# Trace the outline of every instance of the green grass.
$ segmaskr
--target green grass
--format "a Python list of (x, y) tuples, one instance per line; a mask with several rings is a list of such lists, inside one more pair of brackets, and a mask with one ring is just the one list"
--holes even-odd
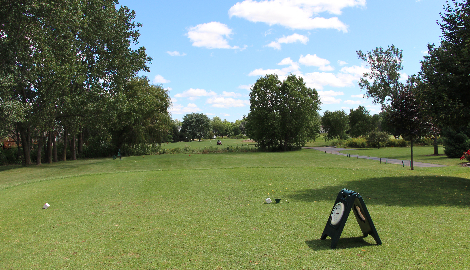
[[(398, 165), (384, 164), (369, 160), (347, 158), (311, 150), (304, 150), (296, 152), (275, 153), (182, 154), (138, 157), (125, 157), (121, 160), (103, 159), (76, 161), (23, 168), (14, 166), (0, 168), (0, 243), (0, 269), (117, 269), (344, 269), (425, 269), (450, 268), (461, 269), (470, 265), (468, 240), (470, 236), (468, 228), (470, 193), (468, 189), (470, 178), (469, 168), (457, 166), (458, 160), (453, 159), (454, 165), (443, 168), (417, 168), (413, 171)], [(336, 250), (330, 250), (331, 239), (319, 240), (337, 194), (343, 187), (355, 190), (363, 196), (383, 244), (378, 247), (372, 237), (361, 238), (361, 231), (354, 219), (349, 218)], [(281, 204), (263, 204), (266, 197), (283, 199)], [(40, 209), (47, 201), (51, 206), (46, 210)]]

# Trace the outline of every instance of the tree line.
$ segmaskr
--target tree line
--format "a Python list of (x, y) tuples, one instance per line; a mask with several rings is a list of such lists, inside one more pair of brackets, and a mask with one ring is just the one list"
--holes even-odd
[[(147, 55), (144, 47), (137, 47), (140, 24), (134, 21), (135, 12), (126, 7), (116, 7), (118, 0), (63, 1), (23, 0), (19, 1), (3, 1), (0, 10), (0, 136), (11, 136), (21, 147), (23, 164), (30, 165), (34, 158), (39, 165), (44, 158), (49, 163), (56, 160), (76, 159), (77, 155), (100, 156), (104, 150), (116, 152), (122, 145), (143, 142), (160, 142), (169, 128), (170, 118), (168, 112), (170, 101), (167, 91), (160, 86), (151, 85), (146, 77), (137, 77), (138, 71), (149, 71), (147, 64), (152, 60)], [(83, 150), (84, 140), (88, 141), (88, 148)], [(31, 149), (35, 150), (35, 156), (31, 157)]]

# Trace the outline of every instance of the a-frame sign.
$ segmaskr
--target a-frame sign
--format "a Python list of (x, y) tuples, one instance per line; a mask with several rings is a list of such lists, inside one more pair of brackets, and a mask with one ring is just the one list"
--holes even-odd
[(321, 240), (325, 240), (327, 236), (330, 236), (332, 240), (331, 245), (331, 249), (335, 249), (351, 210), (352, 209), (363, 234), (363, 237), (370, 235), (374, 238), (377, 244), (381, 246), (381, 241), (375, 228), (372, 220), (362, 197), (357, 193), (351, 190), (344, 189), (339, 192), (324, 230), (321, 237)]

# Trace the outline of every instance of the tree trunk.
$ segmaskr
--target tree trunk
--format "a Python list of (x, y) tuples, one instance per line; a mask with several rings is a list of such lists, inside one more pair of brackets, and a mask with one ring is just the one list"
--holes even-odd
[(58, 154), (57, 147), (56, 134), (53, 130), (52, 132), (52, 136), (53, 150), (53, 162), (58, 162)]
[(17, 123), (16, 128), (17, 126), (16, 131), (16, 136), (17, 152), (17, 160), (20, 160), (21, 156), (20, 146), (21, 142), (19, 130), (19, 126)]
[(52, 162), (52, 153), (53, 141), (52, 143), (53, 137), (53, 131), (49, 131), (48, 135), (47, 150), (47, 161), (50, 165)]
[(73, 160), (76, 160), (77, 159), (76, 156), (76, 135), (74, 134), (71, 139), (71, 146), (70, 144), (71, 150), (71, 157), (72, 155), (71, 159)]
[(43, 138), (42, 134), (40, 134), (37, 144), (37, 160), (36, 165), (41, 165), (42, 152), (43, 144)]
[(31, 165), (31, 158), (30, 153), (31, 155), (30, 147), (31, 137), (30, 130), (29, 128), (21, 127), (20, 133), (23, 152), (24, 157), (23, 164), (24, 165), (26, 166)]
[(414, 170), (413, 159), (413, 139), (411, 139), (411, 157), (410, 166), (411, 170)]
[(83, 132), (81, 132), (79, 133), (78, 142), (78, 151), (79, 157), (83, 152)]
[(434, 151), (434, 155), (436, 155), (437, 157), (438, 153), (438, 148), (437, 137), (434, 137), (433, 141)]
[(63, 151), (63, 155), (62, 160), (65, 161), (66, 161), (67, 154), (68, 138), (67, 133), (67, 129), (64, 125), (63, 143), (64, 141)]

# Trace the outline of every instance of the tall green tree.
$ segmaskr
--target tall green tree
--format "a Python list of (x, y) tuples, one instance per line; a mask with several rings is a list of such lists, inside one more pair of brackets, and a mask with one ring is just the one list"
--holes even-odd
[(333, 111), (333, 112), (326, 110), (321, 118), (321, 122), (323, 129), (326, 133), (325, 140), (340, 139), (347, 139), (347, 135), (346, 132), (349, 128), (349, 119), (347, 114), (343, 110), (339, 111)]
[[(51, 131), (58, 125), (62, 125), (64, 145), (69, 131), (73, 137), (84, 125), (86, 119), (95, 120), (106, 111), (104, 104), (122, 90), (124, 84), (141, 70), (148, 70), (146, 63), (150, 60), (145, 53), (145, 48), (132, 49), (132, 43), (136, 44), (139, 36), (138, 30), (139, 24), (134, 22), (135, 13), (126, 7), (116, 8), (117, 0), (65, 1), (26, 1), (8, 1), (0, 6), (0, 82), (2, 86), (0, 90), (0, 98), (6, 102), (21, 102), (25, 110), (24, 119), (16, 124), (21, 135), (26, 165), (31, 163), (30, 150), (33, 137), (43, 141), (45, 132)], [(40, 162), (41, 148), (38, 148), (38, 162)]]
[(109, 127), (113, 136), (114, 145), (118, 148), (121, 148), (123, 144), (131, 145), (157, 143), (160, 144), (166, 139), (170, 129), (170, 118), (168, 110), (171, 103), (168, 93), (162, 86), (150, 85), (148, 78), (144, 77), (137, 77), (126, 83), (122, 92), (116, 95), (114, 110), (115, 116)]
[(362, 106), (358, 106), (358, 108), (354, 110), (355, 109), (351, 109), (348, 117), (349, 119), (349, 135), (354, 138), (362, 136), (366, 136), (369, 132), (375, 129), (372, 122), (372, 118), (367, 110)]
[(312, 125), (318, 117), (318, 111), (320, 107), (320, 102), (317, 90), (306, 87), (305, 83), (302, 78), (294, 75), (290, 75), (282, 82), (279, 80), (277, 75), (267, 75), (257, 80), (254, 85), (250, 94), (250, 112), (246, 119), (247, 123), (246, 125), (247, 135), (258, 143), (261, 149), (274, 150), (281, 150), (285, 151), (295, 149), (305, 145), (306, 141), (316, 136), (320, 130), (313, 130)]
[(222, 136), (220, 137), (226, 136), (226, 127), (223, 122), (220, 118), (216, 116), (211, 121), (212, 132), (213, 132), (215, 136)]
[(378, 103), (384, 105), (390, 102), (393, 98), (393, 96), (398, 94), (398, 92), (402, 85), (400, 81), (400, 72), (403, 68), (402, 63), (402, 51), (393, 45), (392, 45), (385, 49), (378, 47), (371, 51), (365, 53), (360, 50), (357, 53), (358, 57), (367, 63), (370, 68), (370, 72), (364, 73), (358, 84), (361, 89), (366, 90), (367, 97), (373, 98), (374, 103)]
[(211, 128), (211, 124), (210, 120), (207, 115), (200, 113), (193, 113), (189, 114), (186, 114), (183, 118), (182, 126), (180, 131), (185, 134), (188, 140), (192, 141), (193, 139), (197, 139), (200, 141), (204, 138), (208, 138), (210, 133)]
[(431, 115), (433, 120), (434, 124), (440, 128), (449, 127), (457, 131), (467, 126), (470, 121), (470, 96), (467, 91), (470, 87), (470, 19), (470, 1), (459, 1), (453, 0), (446, 3), (444, 11), (440, 14), (442, 21), (438, 23), (442, 30), (441, 41), (439, 46), (432, 44), (428, 44), (428, 54), (421, 63), (421, 76), (427, 86), (420, 89), (419, 98), (423, 100), (427, 114)]

